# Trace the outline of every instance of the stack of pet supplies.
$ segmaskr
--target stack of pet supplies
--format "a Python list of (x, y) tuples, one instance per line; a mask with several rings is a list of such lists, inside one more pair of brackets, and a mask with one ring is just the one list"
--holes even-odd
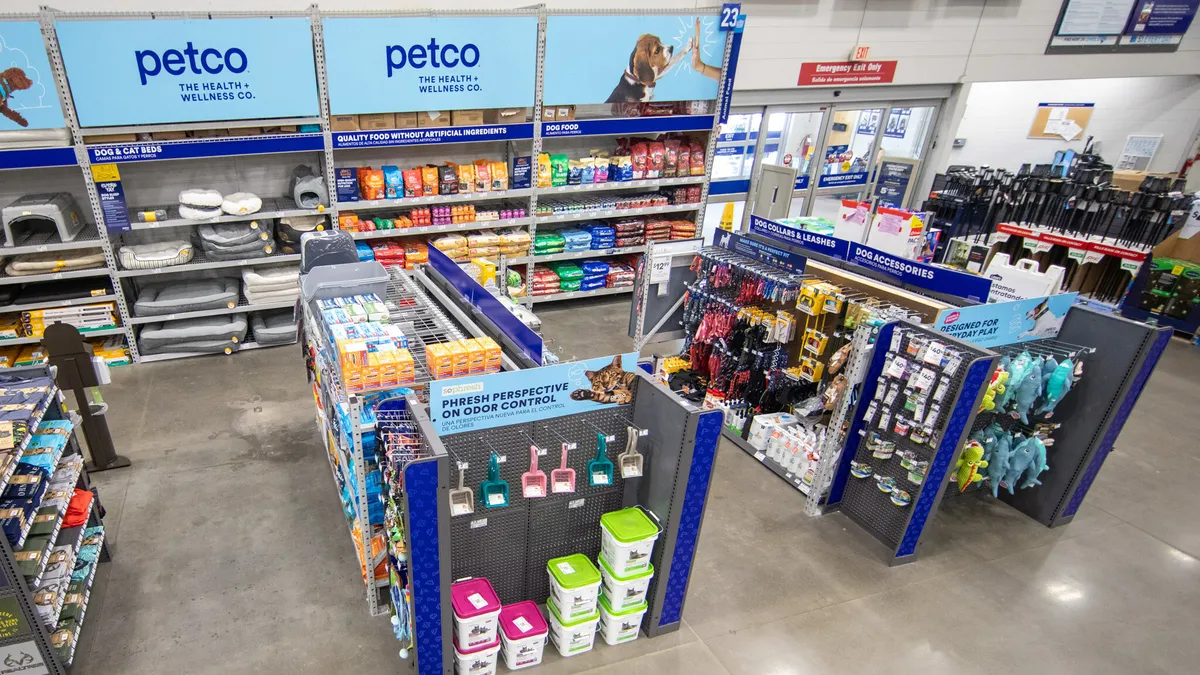
[[(69, 499), (79, 472), (73, 470), (76, 465), (70, 461), (56, 483), (51, 483), (73, 429), (73, 424), (67, 420), (44, 420), (37, 426), (17, 464), (12, 470), (12, 475), (0, 501), (0, 525), (13, 548), (20, 549), (23, 544), (32, 544), (28, 549), (42, 551), (36, 540), (25, 541), (39, 508), (50, 505), (45, 499), (58, 499), (60, 490), (66, 490), (65, 501)], [(54, 508), (55, 513), (62, 513), (62, 508)], [(18, 558), (18, 566), (22, 567), (22, 559)]]
[(148, 324), (143, 327), (139, 335), (139, 349), (143, 355), (154, 355), (168, 353), (221, 353), (230, 354), (238, 350), (245, 340), (248, 330), (247, 317), (243, 314), (221, 315)]
[(591, 237), (591, 249), (596, 250), (610, 249), (615, 247), (615, 229), (611, 226), (599, 221), (592, 221), (581, 224), (581, 228), (590, 233)]
[(533, 239), (533, 252), (535, 256), (556, 254), (564, 252), (565, 247), (565, 240), (563, 236), (557, 232), (553, 231), (547, 231), (543, 232), (538, 232)]
[(224, 261), (266, 257), (275, 252), (276, 247), (274, 239), (274, 220), (267, 219), (242, 222), (203, 224), (197, 230), (201, 247), (209, 261)]
[[(189, 189), (179, 192), (178, 199), (180, 216), (185, 219), (196, 220), (208, 220), (227, 215), (246, 215), (255, 213), (261, 209), (262, 201), (258, 196), (247, 192), (237, 192), (227, 195), (211, 189)], [(158, 219), (158, 211), (137, 213), (139, 220), (150, 221)]]
[(294, 302), (300, 295), (299, 267), (285, 265), (242, 269), (243, 292), (248, 302), (254, 305)]
[(104, 534), (103, 526), (84, 528), (82, 542), (70, 569), (48, 568), (43, 577), (43, 585), (53, 584), (63, 588), (64, 595), (58, 622), (52, 629), (50, 644), (61, 662), (70, 665), (75, 651), (102, 549)]
[[(22, 337), (42, 337), (47, 326), (54, 323), (66, 323), (76, 327), (82, 332), (111, 328), (117, 325), (115, 304), (111, 302), (25, 311), (17, 315), (8, 315), (18, 321), (17, 330)], [(8, 321), (0, 320), (0, 338), (18, 337), (11, 332), (12, 324)]]
[(614, 243), (616, 247), (623, 247), (638, 246), (644, 244), (645, 221), (640, 218), (634, 218), (632, 219), (624, 219), (616, 221), (613, 225), (615, 232), (615, 238)]
[(580, 285), (580, 290), (593, 290), (605, 287), (610, 268), (607, 262), (600, 260), (585, 260), (580, 263), (583, 275)]
[(558, 230), (558, 234), (563, 237), (564, 243), (564, 252), (577, 252), (586, 251), (591, 249), (591, 234), (586, 230), (574, 228), (564, 228)]
[(343, 385), (347, 391), (373, 391), (391, 389), (416, 382), (415, 362), (408, 348), (408, 339), (398, 326), (390, 323), (390, 313), (382, 300), (374, 294), (316, 300), (317, 309), (327, 330), (327, 339), (334, 347)]
[(580, 290), (581, 285), (583, 278), (583, 270), (577, 265), (572, 262), (561, 261), (548, 263), (548, 267), (554, 271), (560, 281), (560, 292), (571, 292)]
[(536, 266), (533, 273), (533, 280), (530, 286), (530, 293), (534, 296), (538, 296), (555, 294), (560, 292), (560, 280), (557, 274), (553, 269), (543, 266)]
[(636, 274), (634, 268), (635, 263), (629, 258), (623, 258), (615, 260), (609, 262), (609, 271), (606, 279), (607, 287), (611, 288), (628, 287), (633, 286)]

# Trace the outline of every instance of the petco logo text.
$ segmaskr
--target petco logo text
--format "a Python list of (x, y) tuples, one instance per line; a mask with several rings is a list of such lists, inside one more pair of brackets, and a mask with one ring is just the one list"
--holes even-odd
[(163, 52), (161, 56), (155, 50), (140, 50), (135, 52), (141, 84), (148, 85), (148, 78), (158, 76), (164, 69), (168, 74), (179, 76), (188, 71), (198, 75), (204, 73), (216, 75), (225, 71), (236, 74), (244, 73), (249, 63), (244, 51), (235, 47), (222, 52), (213, 48), (196, 49), (189, 40), (184, 50), (170, 49)]
[(424, 69), (427, 65), (433, 68), (452, 68), (460, 66), (473, 67), (478, 64), (480, 57), (479, 47), (469, 42), (461, 47), (453, 44), (438, 45), (436, 38), (431, 38), (428, 44), (415, 44), (407, 48), (400, 45), (390, 45), (386, 47), (386, 56), (388, 77), (391, 78), (396, 71), (401, 70), (407, 66), (416, 69)]

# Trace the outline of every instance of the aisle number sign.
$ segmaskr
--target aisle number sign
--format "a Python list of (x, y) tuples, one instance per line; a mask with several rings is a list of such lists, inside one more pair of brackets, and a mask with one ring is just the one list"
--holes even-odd
[(741, 12), (740, 3), (725, 3), (722, 7), (718, 27), (721, 32), (725, 32), (735, 30), (739, 27), (739, 21), (741, 17)]

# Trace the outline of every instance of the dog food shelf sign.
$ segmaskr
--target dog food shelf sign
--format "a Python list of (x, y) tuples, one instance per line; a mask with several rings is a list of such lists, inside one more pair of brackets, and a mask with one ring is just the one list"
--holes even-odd
[[(719, 16), (650, 15), (646, 16), (551, 15), (547, 18), (544, 84), (544, 102), (554, 105), (569, 105), (712, 100), (717, 99), (726, 38), (718, 29)], [(597, 37), (603, 45), (595, 46)]]
[(959, 339), (987, 348), (1032, 340), (1057, 337), (1066, 314), (1077, 298), (1078, 292), (1011, 301), (940, 310), (935, 322), (936, 329)]
[(325, 18), (323, 24), (331, 114), (345, 114), (466, 110), (528, 107), (534, 104), (537, 54), (537, 16), (351, 18), (347, 17)]
[(62, 128), (65, 123), (39, 25), (36, 21), (0, 21), (0, 131), (28, 129)]
[(441, 435), (483, 430), (496, 427), (536, 421), (631, 403), (635, 385), (638, 353), (618, 355), (531, 369), (430, 382), (429, 411), (436, 432)]
[(56, 21), (56, 29), (69, 84), (82, 127), (93, 127), (230, 120), (311, 117), (319, 114), (311, 28), (308, 18), (265, 18), (180, 20)]

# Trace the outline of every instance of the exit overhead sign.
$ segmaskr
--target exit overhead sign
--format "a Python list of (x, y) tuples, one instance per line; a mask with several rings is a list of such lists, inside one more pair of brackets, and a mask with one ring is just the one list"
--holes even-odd
[(808, 62), (802, 64), (797, 86), (824, 86), (877, 84), (892, 83), (898, 61), (887, 61)]

